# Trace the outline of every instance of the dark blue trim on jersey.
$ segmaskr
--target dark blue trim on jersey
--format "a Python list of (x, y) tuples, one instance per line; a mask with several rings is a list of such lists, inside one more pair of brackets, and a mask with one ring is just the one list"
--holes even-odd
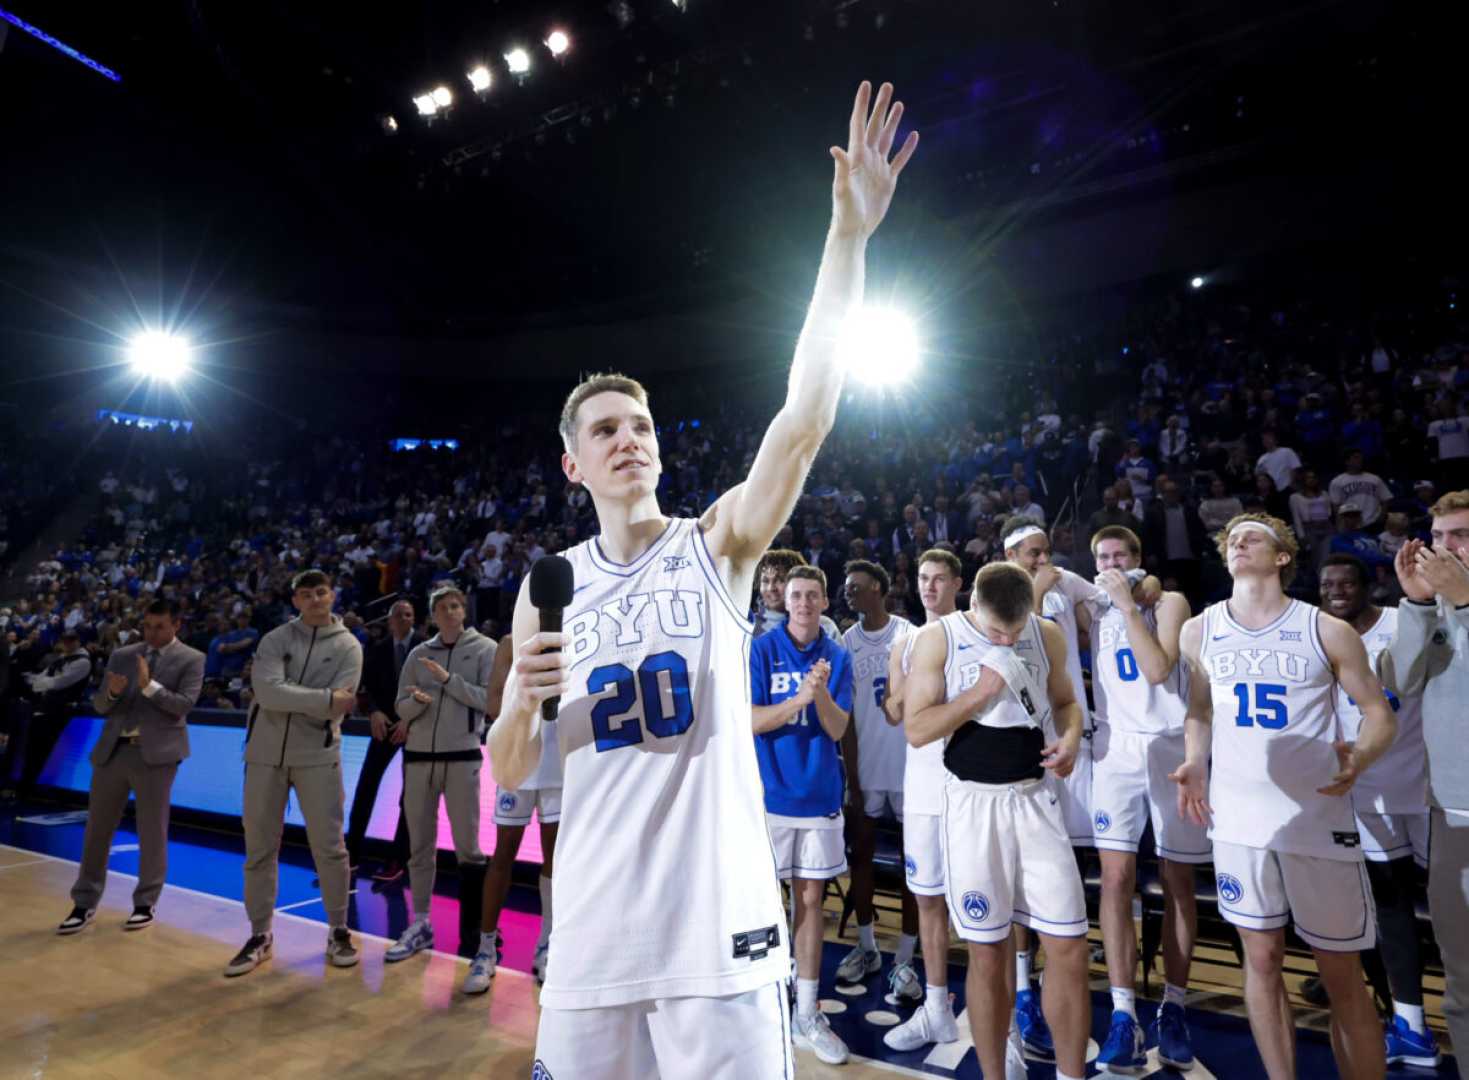
[(593, 537), (588, 547), (589, 557), (597, 569), (603, 572), (626, 578), (634, 576), (642, 570), (658, 550), (668, 542), (676, 531), (675, 526), (680, 522), (687, 519), (670, 518), (665, 528), (646, 550), (629, 564), (621, 564), (607, 558), (601, 549), (598, 537)]
[(711, 554), (708, 549), (704, 534), (697, 521), (693, 521), (693, 531), (697, 539), (694, 548), (696, 559), (702, 571), (716, 593), (743, 633), (753, 636), (753, 623), (747, 615), (742, 614), (730, 595), (727, 587), (720, 577)]
[(890, 614), (888, 625), (879, 637), (871, 637), (861, 629), (861, 619), (853, 624), (850, 630), (860, 637), (865, 644), (879, 647), (888, 643), (895, 631), (899, 620), (909, 621), (900, 616)]
[(1324, 646), (1320, 639), (1319, 626), (1320, 609), (1316, 608), (1313, 616), (1308, 623), (1308, 636), (1317, 654), (1327, 671), (1334, 674), (1334, 670), (1325, 653)]

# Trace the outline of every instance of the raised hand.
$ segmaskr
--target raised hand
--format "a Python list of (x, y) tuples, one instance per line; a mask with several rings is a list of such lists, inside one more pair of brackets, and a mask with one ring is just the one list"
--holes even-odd
[(1415, 556), (1417, 575), (1424, 580), (1432, 591), (1456, 607), (1469, 603), (1469, 570), (1455, 553), (1446, 547), (1425, 548), (1420, 549)]
[(1123, 571), (1115, 569), (1102, 571), (1095, 579), (1095, 584), (1106, 592), (1113, 605), (1123, 610), (1130, 610), (1134, 603), (1133, 586)]
[(449, 672), (441, 665), (435, 661), (426, 657), (421, 657), (420, 661), (423, 666), (436, 681), (443, 684), (449, 680)]
[(882, 84), (873, 103), (870, 82), (863, 81), (858, 89), (849, 123), (849, 141), (846, 149), (834, 146), (829, 150), (835, 162), (833, 189), (833, 228), (836, 232), (865, 238), (873, 233), (884, 218), (892, 199), (898, 177), (916, 150), (919, 139), (917, 132), (910, 132), (897, 154), (889, 159), (903, 111), (902, 102), (893, 102), (893, 86), (889, 83)]
[(152, 679), (150, 670), (144, 655), (141, 652), (136, 655), (137, 675), (137, 685), (139, 689), (146, 688)]
[(107, 693), (114, 698), (120, 697), (125, 691), (128, 685), (128, 679), (126, 675), (118, 672), (108, 672), (106, 679)]
[(1419, 571), (1417, 553), (1425, 547), (1422, 541), (1409, 539), (1400, 547), (1394, 558), (1394, 566), (1396, 574), (1405, 596), (1410, 600), (1426, 603), (1432, 601), (1435, 595), (1433, 587)]
[(527, 638), (520, 647), (505, 686), (503, 700), (509, 708), (521, 713), (538, 712), (542, 702), (552, 697), (568, 695), (571, 688), (563, 649), (568, 637), (565, 633), (542, 631)]

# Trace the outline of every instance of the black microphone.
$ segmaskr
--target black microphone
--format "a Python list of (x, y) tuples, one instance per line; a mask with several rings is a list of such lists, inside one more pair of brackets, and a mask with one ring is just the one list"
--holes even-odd
[[(537, 560), (531, 568), (529, 588), (531, 604), (539, 610), (540, 632), (562, 632), (564, 609), (570, 605), (574, 591), (574, 574), (571, 562), (559, 555), (546, 555)], [(542, 719), (548, 722), (556, 720), (559, 706), (559, 695), (544, 700), (541, 707)], [(557, 648), (549, 651), (561, 651)]]

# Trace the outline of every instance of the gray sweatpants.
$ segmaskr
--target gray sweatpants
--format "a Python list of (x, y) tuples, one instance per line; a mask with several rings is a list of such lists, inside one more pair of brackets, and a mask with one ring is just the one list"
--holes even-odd
[(1431, 808), (1430, 859), (1428, 890), (1431, 916), (1445, 971), (1446, 987), (1443, 1005), (1447, 1025), (1459, 1060), (1469, 1060), (1469, 815), (1445, 815), (1443, 809)]
[(329, 925), (346, 926), (350, 880), (349, 862), (343, 835), (344, 793), (340, 764), (304, 767), (280, 767), (256, 763), (246, 763), (243, 808), (246, 855), (244, 866), (244, 900), (253, 935), (269, 932), (278, 889), (278, 858), (288, 794), (294, 788), (305, 824)]
[(404, 761), (404, 809), (411, 851), (408, 867), (415, 917), (422, 918), (429, 914), (436, 869), (439, 799), (443, 798), (450, 823), (456, 856), (460, 864), (486, 862), (479, 843), (481, 761)]
[(106, 763), (94, 769), (91, 782), (82, 856), (71, 897), (77, 907), (96, 909), (103, 894), (112, 840), (132, 792), (136, 795), (136, 825), (139, 843), (139, 871), (132, 898), (135, 906), (155, 906), (165, 883), (167, 864), (167, 838), (171, 790), (179, 764), (149, 765), (143, 759), (141, 750), (136, 743), (120, 741)]

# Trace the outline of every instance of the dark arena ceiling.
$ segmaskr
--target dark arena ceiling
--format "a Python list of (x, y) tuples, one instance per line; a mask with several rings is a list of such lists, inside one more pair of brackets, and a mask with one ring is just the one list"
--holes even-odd
[[(203, 321), (217, 342), (264, 341), (262, 363), (291, 358), (295, 340), (486, 342), (569, 327), (658, 320), (705, 309), (715, 324), (749, 308), (803, 305), (827, 213), (828, 146), (840, 137), (853, 86), (862, 77), (895, 81), (924, 140), (878, 269), (942, 281), (947, 303), (966, 303), (987, 258), (1018, 268), (1009, 293), (1073, 293), (1171, 268), (1129, 258), (1127, 238), (1086, 229), (1097, 214), (1137, 206), (1183, 206), (1191, 198), (1256, 184), (1326, 213), (1351, 213), (1304, 236), (1393, 229), (1392, 214), (1426, 212), (1410, 185), (1445, 183), (1462, 99), (1439, 7), (1338, 0), (1299, 4), (1142, 0), (959, 3), (954, 0), (593, 0), (367, 5), (339, 2), (174, 0), (132, 5), (0, 0), (0, 7), (117, 73), (116, 83), (11, 23), (0, 51), (0, 329), (9, 367), (155, 310), (170, 322)], [(431, 361), (381, 345), (373, 362), (412, 373)], [(428, 120), (412, 100), (443, 84), (453, 104)], [(517, 79), (504, 57), (516, 45), (528, 50), (531, 70)], [(493, 82), (475, 95), (465, 73), (484, 62)], [(543, 44), (554, 28), (571, 40), (559, 60)], [(1348, 186), (1316, 203), (1313, 184)], [(1035, 230), (1050, 230), (1044, 249), (1024, 246)], [(1087, 248), (1084, 259), (1055, 258), (1069, 246)]]

